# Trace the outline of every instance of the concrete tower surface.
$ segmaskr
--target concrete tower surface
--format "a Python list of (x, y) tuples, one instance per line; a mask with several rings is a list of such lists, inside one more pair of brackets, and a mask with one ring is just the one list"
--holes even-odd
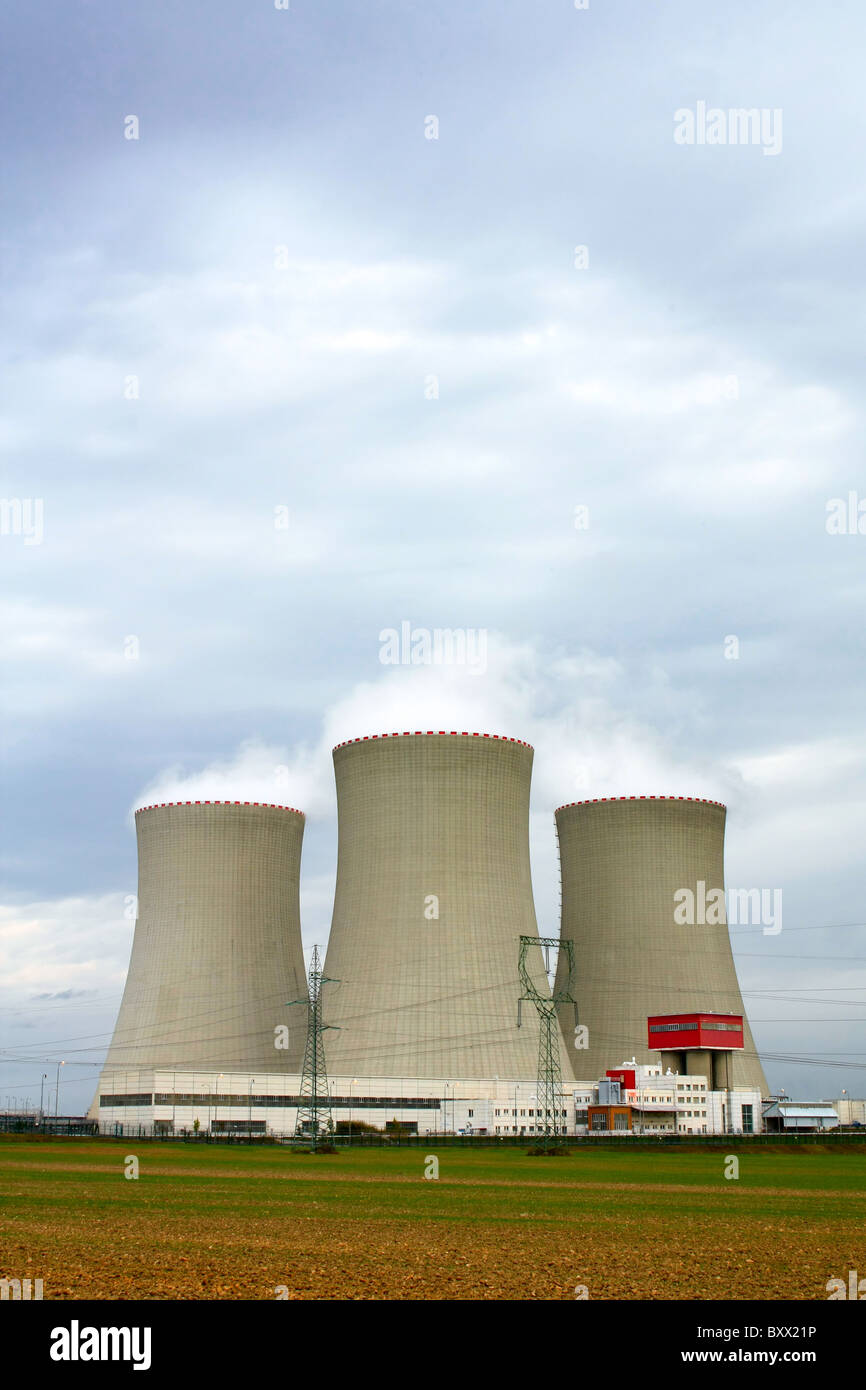
[[(580, 1023), (588, 1027), (588, 1049), (576, 1048), (571, 1009), (561, 1011), (561, 1021), (572, 1066), (578, 1079), (592, 1080), (628, 1056), (645, 1063), (659, 1059), (646, 1048), (648, 1016), (690, 1011), (745, 1014), (723, 910), (720, 925), (677, 923), (677, 891), (724, 890), (724, 838), (726, 811), (722, 804), (693, 798), (631, 797), (573, 803), (556, 810), (562, 879), (562, 936), (572, 939), (575, 949), (575, 993)], [(733, 1055), (733, 1085), (768, 1089), (747, 1021), (744, 1017), (743, 1051)]]
[[(288, 1001), (307, 996), (300, 927), (299, 878), (304, 815), (287, 807), (237, 802), (186, 802), (147, 807), (136, 812), (139, 871), (138, 914), (126, 987), (103, 1074), (154, 1068), (219, 1072), (298, 1072), (302, 1064), (306, 1026), (304, 1010), (284, 1007)], [(276, 1049), (274, 1030), (282, 1024), (288, 1028), (288, 1047)]]
[[(338, 861), (335, 901), (324, 975), (339, 982), (324, 985), (324, 1019), (341, 1030), (325, 1034), (330, 1074), (459, 1079), (489, 1078), (535, 1080), (538, 1063), (538, 1021), (524, 1005), (522, 1028), (517, 1027), (519, 937), (538, 934), (531, 885), (528, 832), (532, 747), (518, 740), (467, 732), (421, 731), (351, 740), (333, 750), (338, 802)], [(529, 963), (533, 980), (549, 992), (540, 946)], [(566, 1057), (563, 1078), (571, 1079)]]

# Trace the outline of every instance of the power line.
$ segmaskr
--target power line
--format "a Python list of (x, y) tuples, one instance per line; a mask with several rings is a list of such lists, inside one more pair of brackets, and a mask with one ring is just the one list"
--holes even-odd
[(866, 961), (866, 956), (841, 956), (807, 955), (795, 953), (760, 952), (750, 952), (738, 951), (736, 959), (748, 958), (787, 959), (809, 961), (819, 960), (828, 963), (848, 963), (852, 961)]
[[(847, 930), (866, 929), (866, 923), (837, 923), (835, 924), (816, 924), (808, 926), (794, 927), (784, 927), (785, 932), (793, 932), (823, 930)], [(756, 928), (741, 927), (741, 928), (730, 929), (730, 935), (749, 934)]]

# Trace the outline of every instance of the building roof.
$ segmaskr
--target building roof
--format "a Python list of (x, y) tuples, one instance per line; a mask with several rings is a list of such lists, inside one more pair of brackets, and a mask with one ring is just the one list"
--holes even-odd
[(833, 1105), (826, 1105), (810, 1102), (774, 1102), (764, 1112), (764, 1116), (771, 1116), (809, 1118), (833, 1118), (838, 1119), (838, 1115)]

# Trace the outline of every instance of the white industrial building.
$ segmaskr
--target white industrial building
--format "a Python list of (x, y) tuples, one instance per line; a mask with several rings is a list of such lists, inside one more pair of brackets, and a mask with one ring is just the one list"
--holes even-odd
[(834, 1105), (829, 1103), (786, 1100), (773, 1101), (764, 1107), (763, 1117), (765, 1128), (772, 1132), (814, 1132), (838, 1128), (839, 1124), (839, 1116)]
[(820, 1103), (826, 1105), (832, 1105), (838, 1115), (840, 1126), (866, 1126), (866, 1099), (858, 1099), (850, 1097), (847, 1092), (843, 1091), (841, 1097), (835, 1100), (825, 1100)]
[[(301, 1089), (301, 1075), (192, 1072), (157, 1071), (117, 1072), (102, 1079), (98, 1119), (103, 1133), (130, 1133), (142, 1127), (156, 1134), (189, 1133), (294, 1136)], [(332, 1119), (336, 1132), (359, 1122), (383, 1131), (394, 1125), (418, 1135), (455, 1134), (521, 1137), (541, 1134), (544, 1130), (536, 1083), (495, 1078), (471, 1080), (386, 1078), (378, 1077), (331, 1077), (328, 1082)], [(760, 1132), (762, 1099), (758, 1090), (710, 1091), (706, 1077), (664, 1074), (659, 1066), (637, 1066), (635, 1087), (622, 1092), (622, 1104), (632, 1110), (632, 1134), (700, 1134)], [(569, 1136), (588, 1133), (588, 1111), (613, 1083), (606, 1077), (594, 1083), (564, 1083), (557, 1128)]]
[(632, 1060), (617, 1070), (631, 1069), (635, 1074), (635, 1086), (622, 1089), (622, 1101), (633, 1110), (633, 1132), (648, 1134), (671, 1132), (684, 1134), (761, 1133), (762, 1098), (760, 1089), (737, 1087), (730, 1091), (712, 1089), (707, 1075), (671, 1073), (658, 1065), (641, 1065)]

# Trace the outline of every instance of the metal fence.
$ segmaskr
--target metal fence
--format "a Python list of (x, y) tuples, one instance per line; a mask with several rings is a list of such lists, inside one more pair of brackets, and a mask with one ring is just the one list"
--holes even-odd
[(866, 1131), (822, 1131), (785, 1134), (767, 1133), (754, 1134), (744, 1133), (703, 1135), (685, 1134), (634, 1135), (609, 1132), (559, 1136), (545, 1141), (542, 1136), (524, 1135), (489, 1136), (436, 1134), (420, 1135), (391, 1135), (335, 1136), (332, 1141), (337, 1146), (372, 1146), (393, 1145), (412, 1148), (435, 1146), (481, 1148), (509, 1148), (534, 1149), (546, 1147), (573, 1149), (602, 1147), (656, 1150), (660, 1148), (728, 1148), (732, 1145), (763, 1146), (791, 1146), (815, 1144), (866, 1144)]
[(98, 1122), (81, 1117), (44, 1117), (40, 1120), (38, 1116), (0, 1116), (0, 1133), (26, 1134), (36, 1136), (42, 1135), (61, 1136), (97, 1136), (99, 1132)]
[[(558, 1149), (621, 1148), (649, 1150), (688, 1148), (729, 1148), (733, 1145), (791, 1147), (819, 1144), (832, 1146), (842, 1144), (866, 1145), (866, 1129), (806, 1132), (749, 1134), (745, 1133), (704, 1135), (664, 1133), (653, 1135), (609, 1132), (558, 1136), (545, 1141), (542, 1136), (522, 1135), (401, 1134), (398, 1130), (387, 1133), (335, 1134), (327, 1140), (338, 1149), (369, 1147), (511, 1149), (531, 1150), (554, 1147)], [(25, 1121), (25, 1117), (4, 1117), (0, 1114), (0, 1132), (38, 1136), (149, 1140), (164, 1143), (293, 1147), (309, 1147), (310, 1138), (296, 1139), (292, 1135), (212, 1133), (206, 1130), (161, 1131), (152, 1125), (120, 1123), (108, 1125), (86, 1120), (46, 1120), (40, 1125)]]

